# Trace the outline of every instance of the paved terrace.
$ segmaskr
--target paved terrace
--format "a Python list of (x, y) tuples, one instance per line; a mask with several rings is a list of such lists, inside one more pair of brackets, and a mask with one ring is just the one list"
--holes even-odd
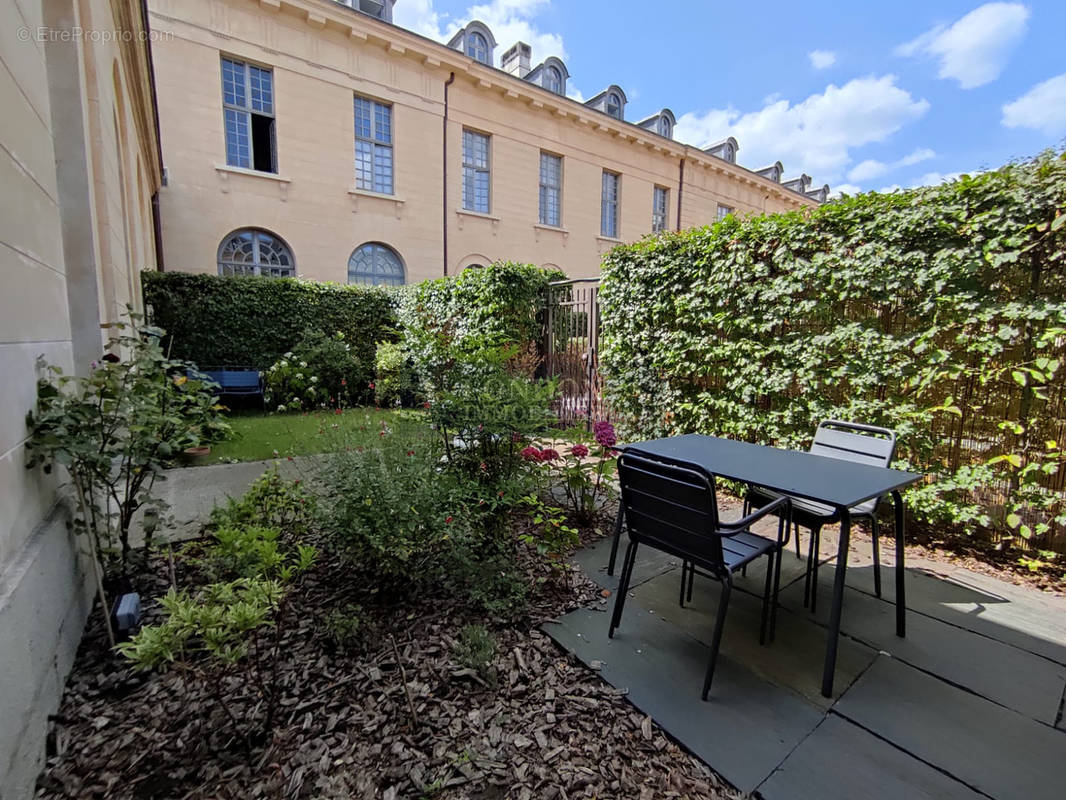
[[(739, 789), (772, 800), (976, 798), (1058, 800), (1066, 796), (1066, 722), (1062, 719), (1066, 680), (1066, 601), (938, 562), (914, 559), (907, 563), (908, 638), (895, 637), (891, 546), (882, 545), (885, 598), (875, 598), (869, 539), (853, 536), (833, 699), (821, 697), (820, 686), (834, 568), (821, 568), (817, 615), (803, 608), (803, 564), (793, 551), (785, 556), (776, 642), (761, 648), (757, 641), (765, 558), (736, 581), (709, 703), (699, 701), (720, 584), (697, 576), (692, 603), (678, 607), (679, 560), (641, 547), (622, 621), (613, 641), (606, 637), (613, 596), (596, 609), (579, 609), (544, 627), (550, 635), (617, 688), (625, 689), (634, 704)], [(613, 591), (618, 581), (606, 575), (609, 539), (578, 553), (575, 559), (592, 579)], [(825, 529), (822, 544), (824, 557), (836, 552), (834, 529)], [(731, 508), (723, 510), (724, 519), (740, 516)]]

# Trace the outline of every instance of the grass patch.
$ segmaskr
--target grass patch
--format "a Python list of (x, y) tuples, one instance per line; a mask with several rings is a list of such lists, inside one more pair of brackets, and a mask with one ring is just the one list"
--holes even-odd
[(392, 431), (402, 430), (430, 432), (424, 412), (412, 410), (385, 410), (374, 408), (354, 408), (337, 413), (333, 411), (320, 411), (301, 413), (281, 413), (237, 412), (227, 418), (234, 432), (232, 438), (213, 444), (211, 454), (197, 461), (200, 465), (239, 461), (265, 460), (278, 457), (311, 455), (335, 450), (342, 442), (346, 445), (366, 443), (378, 440), (384, 424)]

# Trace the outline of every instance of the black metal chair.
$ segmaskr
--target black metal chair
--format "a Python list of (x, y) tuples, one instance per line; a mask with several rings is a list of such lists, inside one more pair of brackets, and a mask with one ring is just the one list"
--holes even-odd
[[(689, 593), (697, 566), (723, 584), (711, 645), (711, 652), (701, 697), (706, 701), (712, 680), (732, 587), (732, 575), (762, 555), (768, 557), (766, 585), (764, 591), (760, 643), (765, 643), (768, 627), (771, 640), (774, 636), (781, 556), (788, 539), (790, 498), (782, 497), (767, 504), (757, 512), (732, 523), (722, 523), (718, 517), (714, 478), (695, 465), (685, 462), (664, 462), (629, 451), (619, 458), (619, 477), (621, 488), (621, 506), (629, 536), (609, 631), (610, 638), (620, 623), (638, 546), (643, 544), (683, 559), (680, 602), (684, 603), (687, 577)], [(775, 512), (779, 515), (778, 536), (776, 541), (751, 533), (749, 528), (756, 520)]]
[[(896, 441), (896, 432), (886, 428), (859, 423), (834, 420), (825, 420), (819, 424), (810, 449), (811, 453), (873, 466), (888, 467), (894, 456)], [(801, 558), (799, 527), (805, 527), (811, 531), (804, 590), (804, 606), (809, 605), (813, 612), (816, 608), (818, 567), (832, 559), (820, 560), (819, 553), (821, 528), (840, 521), (839, 512), (831, 506), (800, 498), (792, 497), (791, 520), (795, 530), (797, 556)], [(871, 526), (875, 592), (881, 598), (881, 582), (878, 519), (878, 507), (883, 498), (875, 498), (850, 509), (851, 519), (864, 518), (869, 520)], [(761, 487), (751, 487), (745, 498), (744, 513), (749, 513), (752, 508), (761, 508), (783, 495)]]

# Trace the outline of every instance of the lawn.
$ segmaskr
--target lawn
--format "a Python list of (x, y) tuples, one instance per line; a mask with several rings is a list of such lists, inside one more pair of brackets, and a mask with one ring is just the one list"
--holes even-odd
[(391, 430), (399, 428), (425, 428), (425, 412), (409, 410), (386, 410), (375, 408), (355, 408), (340, 411), (321, 411), (285, 414), (250, 412), (236, 412), (227, 419), (234, 433), (228, 440), (213, 443), (210, 455), (196, 460), (198, 465), (226, 462), (263, 460), (279, 457), (311, 455), (335, 449), (341, 439), (347, 445), (378, 438), (384, 425)]

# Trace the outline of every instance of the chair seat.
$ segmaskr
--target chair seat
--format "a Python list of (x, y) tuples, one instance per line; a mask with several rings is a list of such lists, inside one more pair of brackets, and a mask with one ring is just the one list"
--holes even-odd
[[(833, 523), (839, 520), (840, 516), (836, 508), (830, 505), (808, 499), (792, 497), (792, 521), (803, 527), (811, 528), (813, 524), (820, 526)], [(772, 490), (752, 486), (746, 497), (753, 508), (759, 508), (784, 495)], [(873, 499), (850, 508), (851, 517), (872, 516), (879, 500)]]
[(757, 558), (774, 550), (777, 542), (747, 531), (729, 537), (722, 538), (723, 559), (727, 567), (732, 571), (736, 571)]

